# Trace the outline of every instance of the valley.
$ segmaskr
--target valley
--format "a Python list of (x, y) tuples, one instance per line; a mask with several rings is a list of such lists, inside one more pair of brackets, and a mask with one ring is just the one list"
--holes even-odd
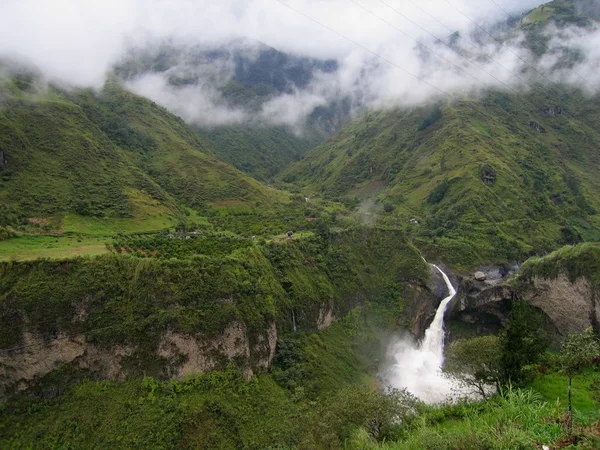
[[(145, 8), (111, 5), (106, 10), (122, 12), (122, 24), (110, 21), (119, 45), (100, 32), (96, 62), (61, 40), (64, 58), (39, 56), (36, 39), (0, 49), (0, 448), (393, 449), (588, 449), (600, 447), (600, 99), (597, 77), (600, 9), (590, 0), (489, 4), (435, 2), (438, 11), (401, 0), (402, 10), (382, 1), (341, 10), (300, 0), (267, 8), (260, 3)], [(384, 10), (420, 29), (417, 41), (397, 22), (382, 20)], [(4, 11), (24, 27), (31, 22), (13, 5)], [(65, 74), (66, 60), (77, 55), (82, 66)], [(47, 35), (80, 29), (65, 17), (66, 26)]]

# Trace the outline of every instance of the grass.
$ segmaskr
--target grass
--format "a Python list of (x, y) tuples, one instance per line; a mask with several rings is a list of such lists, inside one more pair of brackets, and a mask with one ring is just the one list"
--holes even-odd
[(264, 125), (250, 126), (238, 125), (232, 126), (221, 126), (207, 130), (198, 128), (199, 133), (207, 139), (213, 146), (218, 157), (229, 164), (261, 181), (268, 181), (286, 166), (295, 161), (299, 160), (304, 153), (321, 142), (319, 137), (308, 131), (301, 136), (297, 136), (293, 131), (285, 127), (277, 127)]
[[(592, 421), (600, 420), (600, 405), (597, 398), (600, 391), (593, 389), (591, 385), (594, 380), (595, 372), (590, 373), (573, 377), (573, 383), (572, 400), (574, 410), (582, 417), (588, 418)], [(558, 404), (563, 410), (567, 410), (567, 392), (568, 380), (566, 376), (559, 373), (552, 373), (537, 378), (533, 381), (531, 388), (542, 395), (549, 404)]]
[(106, 248), (105, 244), (111, 241), (106, 237), (96, 237), (73, 234), (56, 236), (46, 235), (24, 235), (5, 241), (0, 241), (0, 261), (16, 260), (17, 261), (32, 260), (40, 258), (61, 259), (82, 256), (92, 256), (99, 255), (109, 252)]
[(173, 217), (166, 216), (146, 217), (122, 219), (123, 218), (104, 218), (84, 217), (70, 214), (63, 217), (62, 226), (65, 233), (78, 233), (93, 236), (109, 237), (119, 233), (124, 234), (129, 234), (139, 232), (149, 232), (154, 231), (158, 232), (174, 226), (178, 223)]
[(163, 229), (184, 219), (184, 210), (204, 210), (214, 204), (236, 204), (245, 207), (268, 209), (276, 203), (287, 201), (288, 195), (267, 187), (214, 157), (210, 145), (180, 119), (148, 100), (125, 91), (112, 79), (99, 94), (84, 90), (65, 91), (49, 86), (43, 94), (35, 94), (16, 82), (0, 85), (0, 93), (7, 98), (0, 113), (0, 149), (9, 163), (0, 165), (0, 207), (10, 210), (10, 214), (0, 218), (1, 226), (25, 227), (29, 219), (52, 221), (60, 230), (61, 220), (65, 231), (97, 235)]

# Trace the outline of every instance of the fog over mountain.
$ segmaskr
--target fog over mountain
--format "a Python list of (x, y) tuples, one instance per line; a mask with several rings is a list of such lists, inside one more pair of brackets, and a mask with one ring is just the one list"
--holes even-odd
[[(318, 107), (346, 97), (356, 107), (383, 108), (416, 104), (433, 99), (477, 93), (490, 87), (511, 90), (527, 89), (532, 81), (546, 81), (550, 76), (591, 90), (598, 82), (600, 32), (595, 24), (584, 29), (547, 27), (544, 32), (554, 50), (538, 59), (524, 45), (526, 34), (513, 31), (504, 43), (494, 39), (506, 30), (509, 19), (503, 10), (516, 17), (541, 4), (539, 0), (499, 0), (497, 5), (487, 0), (432, 0), (425, 3), (408, 0), (337, 0), (323, 1), (309, 0), (197, 1), (134, 0), (78, 1), (5, 0), (0, 7), (0, 56), (18, 59), (36, 65), (51, 81), (59, 80), (70, 85), (100, 87), (111, 69), (131, 57), (133, 49), (151, 51), (168, 42), (171, 47), (185, 49), (164, 68), (133, 74), (126, 79), (129, 88), (165, 106), (188, 121), (204, 125), (238, 123), (253, 120), (298, 126)], [(271, 93), (251, 109), (223, 97), (223, 87), (236, 76), (235, 57), (250, 61), (259, 55), (263, 44), (306, 61), (336, 60), (336, 70), (325, 70), (317, 65), (311, 67), (312, 75), (306, 83), (289, 82), (285, 88)], [(190, 59), (199, 50), (221, 49), (230, 55), (202, 61)], [(557, 67), (566, 46), (579, 55), (572, 68)], [(597, 9), (597, 1), (578, 2), (579, 7), (592, 12)], [(180, 80), (192, 71), (193, 81), (173, 83), (174, 79)]]

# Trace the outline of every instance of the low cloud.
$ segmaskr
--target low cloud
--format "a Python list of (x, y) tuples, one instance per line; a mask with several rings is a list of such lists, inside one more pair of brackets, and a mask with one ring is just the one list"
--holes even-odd
[(144, 96), (165, 107), (188, 122), (208, 126), (242, 123), (249, 120), (250, 116), (245, 111), (228, 107), (217, 90), (209, 84), (201, 86), (196, 85), (177, 87), (169, 84), (163, 75), (157, 74), (147, 74), (127, 83), (127, 87), (136, 94)]
[[(182, 55), (169, 62), (168, 67), (133, 74), (125, 81), (132, 91), (148, 97), (189, 121), (205, 126), (258, 121), (290, 125), (299, 129), (314, 109), (339, 98), (349, 98), (352, 104), (376, 109), (412, 105), (449, 96), (476, 95), (489, 87), (508, 90), (522, 90), (541, 77), (529, 66), (536, 58), (523, 46), (524, 36), (516, 33), (506, 44), (499, 44), (473, 23), (499, 34), (508, 16), (493, 3), (476, 0), (433, 0), (424, 4), (415, 0), (333, 0), (325, 2), (317, 0), (225, 0), (218, 2), (187, 0), (58, 0), (54, 2), (39, 0), (4, 0), (0, 6), (0, 57), (17, 57), (38, 66), (49, 80), (58, 80), (76, 86), (102, 86), (107, 73), (135, 48), (151, 48), (161, 42), (183, 47), (221, 48), (234, 42), (247, 59), (258, 56), (258, 47), (247, 42), (262, 42), (281, 51), (309, 58), (337, 60), (338, 70), (326, 73), (317, 69), (307, 86), (293, 86), (267, 98), (261, 103), (242, 108), (221, 92), (234, 75), (233, 61), (226, 58), (199, 62)], [(588, 88), (599, 85), (600, 32), (593, 30), (547, 28), (552, 52), (542, 57), (536, 69), (545, 74), (552, 72), (556, 79)], [(503, 0), (499, 5), (514, 16), (541, 4), (540, 0)], [(565, 54), (578, 55), (572, 68), (561, 67)], [(580, 7), (598, 9), (594, 1), (580, 0)]]

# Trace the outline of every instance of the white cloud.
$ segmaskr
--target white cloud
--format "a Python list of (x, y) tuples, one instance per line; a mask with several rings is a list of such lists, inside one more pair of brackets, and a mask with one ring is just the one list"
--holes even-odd
[[(164, 75), (147, 75), (129, 82), (131, 89), (156, 101), (187, 120), (206, 125), (240, 122), (257, 118), (277, 123), (300, 124), (316, 106), (322, 105), (339, 95), (348, 95), (357, 102), (373, 107), (386, 107), (417, 103), (441, 95), (440, 90), (456, 95), (481, 91), (486, 86), (519, 88), (524, 84), (514, 76), (525, 66), (519, 58), (530, 60), (530, 55), (519, 47), (519, 36), (509, 45), (501, 46), (489, 38), (474, 48), (468, 41), (474, 26), (462, 13), (488, 28), (508, 18), (493, 2), (480, 0), (356, 0), (363, 8), (348, 0), (281, 0), (301, 14), (274, 0), (85, 0), (3, 0), (0, 4), (0, 55), (24, 58), (36, 65), (51, 79), (59, 79), (78, 86), (100, 86), (107, 72), (131, 46), (142, 46), (168, 38), (177, 43), (215, 45), (239, 38), (263, 42), (282, 51), (318, 58), (333, 58), (339, 61), (339, 71), (334, 74), (318, 74), (308, 87), (269, 100), (259, 114), (234, 109), (220, 97), (215, 85), (224, 84), (232, 75), (231, 67), (199, 68), (182, 61)], [(551, 42), (556, 46), (567, 41), (587, 56), (576, 68), (584, 76), (597, 83), (600, 32), (584, 38), (574, 31), (567, 31)], [(476, 67), (453, 51), (436, 42), (431, 36), (448, 37), (453, 30), (467, 38), (456, 42), (463, 54), (483, 68)], [(541, 0), (497, 0), (498, 4), (515, 16), (540, 4)], [(177, 88), (167, 83), (167, 77), (191, 72), (200, 77), (199, 85)], [(542, 61), (542, 70), (553, 66), (557, 60), (552, 57)], [(577, 82), (571, 71), (562, 73), (562, 79)], [(358, 46), (331, 31), (327, 27), (353, 40)], [(367, 11), (389, 21), (390, 26)], [(396, 13), (394, 8), (419, 26)], [(434, 50), (437, 55), (424, 48), (421, 43)], [(381, 55), (386, 61), (374, 56), (371, 51)], [(480, 56), (491, 55), (495, 62)], [(320, 22), (322, 27), (302, 14)]]

